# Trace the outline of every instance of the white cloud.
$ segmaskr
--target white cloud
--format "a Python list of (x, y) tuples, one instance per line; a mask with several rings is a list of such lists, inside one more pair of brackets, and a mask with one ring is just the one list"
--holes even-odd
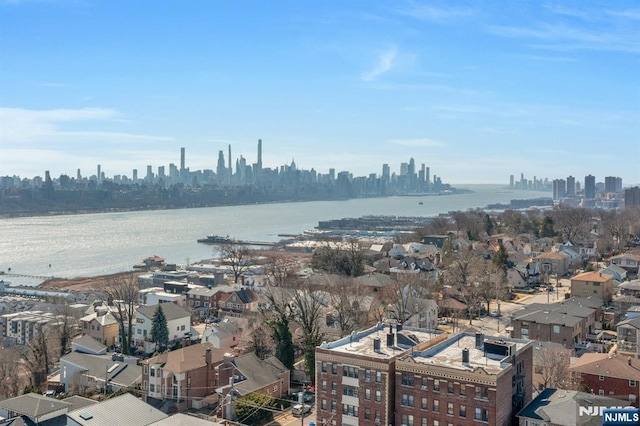
[(25, 144), (48, 144), (60, 142), (71, 143), (79, 142), (96, 141), (115, 143), (171, 141), (172, 138), (114, 131), (92, 130), (75, 130), (66, 128), (89, 123), (95, 126), (103, 126), (107, 123), (122, 122), (117, 111), (111, 109), (97, 108), (69, 109), (34, 110), (16, 108), (0, 108), (0, 126), (3, 130), (0, 134), (0, 141), (5, 146), (15, 145), (24, 147)]
[(394, 46), (382, 52), (378, 57), (377, 61), (374, 67), (370, 70), (362, 73), (360, 77), (362, 81), (369, 82), (377, 80), (379, 77), (388, 72), (397, 64), (397, 57), (398, 55), (397, 48)]
[(399, 13), (420, 20), (434, 22), (440, 22), (460, 19), (470, 17), (476, 13), (473, 9), (457, 7), (435, 7), (430, 5), (413, 3), (410, 7), (400, 10)]

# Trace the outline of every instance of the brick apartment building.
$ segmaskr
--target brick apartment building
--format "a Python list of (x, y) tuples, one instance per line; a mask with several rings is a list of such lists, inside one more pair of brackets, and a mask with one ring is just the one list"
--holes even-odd
[(575, 344), (584, 342), (588, 334), (593, 332), (596, 327), (596, 322), (601, 320), (602, 312), (600, 308), (602, 301), (599, 297), (580, 298), (575, 297), (551, 304), (534, 303), (527, 306), (523, 309), (514, 313), (511, 322), (512, 329), (511, 338), (522, 338), (561, 344), (566, 348), (573, 350)]
[(518, 409), (531, 400), (532, 380), (532, 342), (527, 340), (486, 338), (481, 334), (461, 334), (452, 336), (411, 328), (388, 328), (379, 325), (331, 343), (324, 343), (316, 350), (317, 424), (337, 425), (404, 425), (408, 426), (487, 423), (494, 425), (509, 425)]
[(608, 274), (604, 274), (601, 272), (585, 272), (571, 278), (571, 295), (577, 297), (587, 297), (592, 296), (599, 297), (605, 305), (611, 302), (613, 295), (613, 276)]
[(640, 395), (640, 359), (623, 356), (618, 354), (586, 353), (575, 362), (570, 368), (573, 378), (586, 390), (600, 396), (607, 396), (628, 401), (632, 406), (639, 407)]
[(446, 335), (413, 328), (399, 329), (379, 324), (364, 331), (354, 332), (351, 336), (329, 343), (324, 343), (316, 349), (316, 416), (318, 425), (389, 425), (395, 423), (395, 363), (398, 356), (410, 352), (412, 348), (423, 350), (434, 344), (446, 340)]
[(516, 413), (532, 399), (532, 351), (533, 343), (529, 340), (487, 337), (480, 333), (460, 333), (423, 351), (415, 350), (397, 358), (395, 366), (395, 424), (411, 426), (432, 425), (476, 425), (481, 422), (493, 425), (511, 425)]

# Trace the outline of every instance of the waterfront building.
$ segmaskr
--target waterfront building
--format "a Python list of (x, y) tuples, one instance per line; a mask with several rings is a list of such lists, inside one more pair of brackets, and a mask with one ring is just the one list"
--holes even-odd
[(592, 199), (595, 198), (596, 190), (595, 177), (591, 175), (589, 175), (585, 177), (584, 191), (584, 198), (588, 199)]

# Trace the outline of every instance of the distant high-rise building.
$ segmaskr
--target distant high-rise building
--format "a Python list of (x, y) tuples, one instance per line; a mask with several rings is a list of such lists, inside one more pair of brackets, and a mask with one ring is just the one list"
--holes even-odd
[(185, 169), (185, 149), (183, 146), (181, 149), (180, 172), (181, 171), (182, 173)]
[(219, 153), (216, 171), (217, 177), (218, 175), (218, 180), (222, 183), (224, 180), (226, 176), (225, 171), (225, 165), (224, 152), (220, 149)]
[(409, 173), (409, 164), (405, 162), (402, 162), (400, 166), (400, 175), (403, 176), (407, 176)]
[(426, 175), (425, 177), (427, 188), (428, 191), (430, 184), (430, 167), (426, 167)]
[(152, 182), (154, 177), (153, 175), (152, 166), (153, 165), (148, 165), (147, 167), (147, 171), (145, 179), (148, 182)]
[(587, 199), (591, 199), (595, 198), (596, 190), (595, 177), (591, 175), (589, 175), (585, 177), (584, 191), (584, 197)]
[(258, 170), (261, 170), (263, 165), (262, 164), (262, 141), (260, 138), (258, 141), (258, 157), (257, 162)]
[(553, 199), (554, 201), (558, 201), (565, 197), (566, 195), (566, 184), (564, 179), (555, 179), (552, 181), (553, 195)]
[(576, 181), (575, 184), (575, 190), (576, 194), (580, 193), (581, 191), (581, 185), (579, 181)]
[(329, 176), (330, 182), (331, 182), (335, 181), (336, 177), (336, 175), (335, 168), (330, 168), (329, 171)]
[(231, 183), (231, 179), (233, 175), (232, 161), (231, 150), (231, 146), (229, 143), (228, 148), (228, 159), (227, 182), (230, 183)]
[(608, 176), (606, 177), (605, 178), (605, 193), (616, 193), (621, 192), (622, 188), (622, 179), (618, 177)]
[(636, 208), (640, 207), (640, 187), (637, 186), (629, 188), (626, 188), (624, 192), (625, 202), (625, 208)]
[(568, 176), (566, 180), (566, 196), (570, 197), (574, 197), (576, 194), (576, 185), (575, 177), (571, 176)]
[(165, 166), (159, 166), (158, 169), (158, 179), (160, 179), (164, 180), (165, 178)]
[(391, 174), (390, 173), (390, 168), (389, 164), (386, 164), (386, 163), (382, 165), (382, 179), (388, 182), (390, 179)]
[(79, 182), (82, 178), (81, 173), (81, 171), (78, 167), (77, 172), (77, 176), (76, 178)]
[(101, 166), (99, 163), (97, 166), (97, 175), (96, 175), (98, 182), (100, 182), (101, 176)]
[(138, 171), (137, 169), (133, 169), (132, 174), (132, 179), (134, 183), (137, 183), (138, 179)]
[(514, 174), (510, 175), (510, 181), (509, 185), (512, 189), (514, 187), (514, 183), (515, 183), (514, 179), (514, 175), (512, 175)]

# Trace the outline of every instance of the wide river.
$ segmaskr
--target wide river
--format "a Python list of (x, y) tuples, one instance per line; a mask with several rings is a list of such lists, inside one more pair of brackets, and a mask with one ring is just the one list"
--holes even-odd
[[(471, 189), (472, 193), (442, 196), (371, 198), (336, 201), (299, 202), (204, 208), (19, 218), (0, 219), (0, 271), (27, 275), (65, 277), (92, 276), (130, 270), (134, 264), (151, 255), (163, 256), (170, 263), (184, 264), (214, 257), (214, 248), (195, 241), (209, 234), (227, 235), (243, 240), (279, 241), (278, 234), (298, 234), (315, 227), (319, 221), (367, 215), (432, 216), (451, 211), (464, 210), (517, 199), (549, 197), (549, 193), (513, 190), (495, 185), (471, 185), (459, 187)], [(14, 285), (38, 285), (42, 279), (5, 276)]]

